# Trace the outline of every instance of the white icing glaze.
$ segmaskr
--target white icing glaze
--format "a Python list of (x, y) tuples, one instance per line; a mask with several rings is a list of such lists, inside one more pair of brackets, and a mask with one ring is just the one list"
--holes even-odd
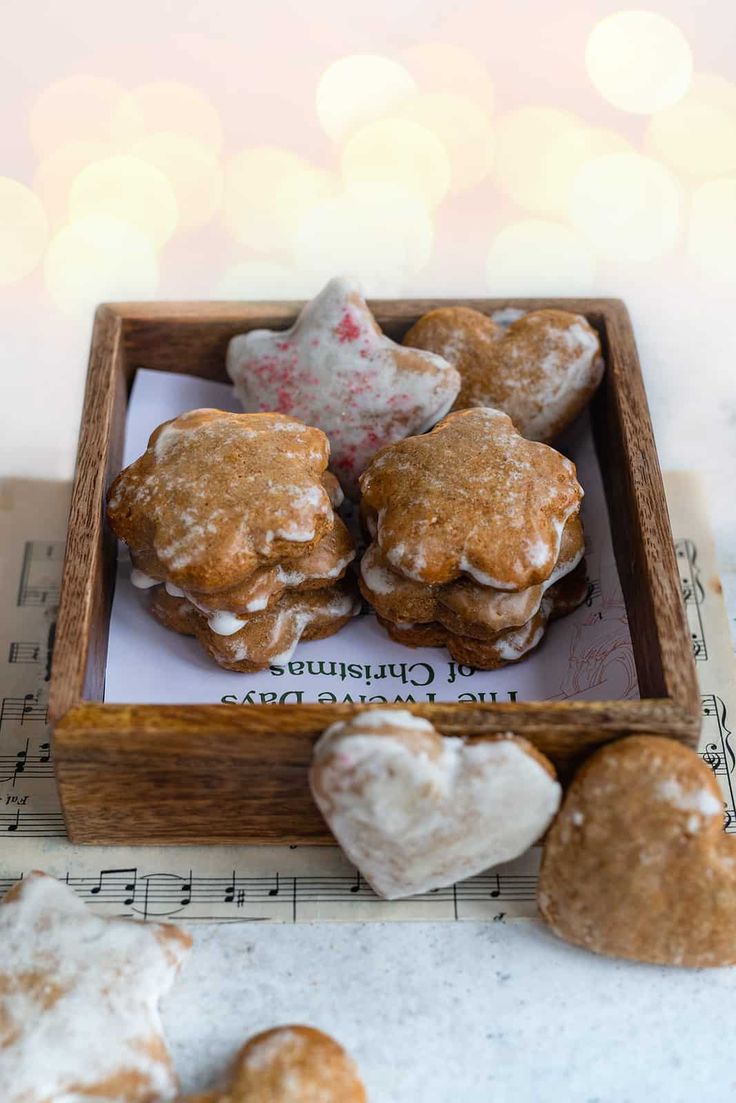
[(0, 1025), (0, 1075), (3, 1103), (70, 1103), (107, 1098), (93, 1089), (123, 1073), (139, 1075), (135, 1093), (122, 1098), (171, 1100), (177, 1087), (168, 1060), (156, 1055), (154, 1045), (162, 1039), (157, 1003), (170, 987), (187, 950), (178, 940), (159, 941), (156, 926), (94, 916), (68, 887), (49, 877), (31, 874), (24, 883), (19, 897), (0, 906)]
[(186, 596), (185, 591), (171, 582), (167, 581), (165, 584), (165, 591), (171, 596), (181, 598)]
[(723, 811), (722, 803), (706, 788), (691, 790), (686, 790), (677, 779), (668, 778), (661, 781), (658, 785), (656, 791), (657, 796), (664, 801), (683, 811), (691, 811), (704, 816), (711, 816), (722, 815)]
[(430, 722), (403, 709), (371, 709), (357, 713), (347, 721), (338, 722), (327, 728), (314, 748), (316, 753), (322, 741), (342, 734), (368, 731), (372, 732), (386, 727), (399, 727), (403, 729), (431, 733), (435, 730)]
[[(227, 369), (243, 407), (248, 411), (279, 410), (325, 430), (330, 440), (333, 467), (345, 487), (353, 496), (357, 489), (357, 478), (372, 454), (383, 445), (429, 428), (449, 410), (460, 388), (460, 375), (441, 357), (425, 351), (404, 349), (379, 332), (355, 282), (337, 277), (306, 305), (292, 329), (280, 332), (257, 330), (232, 339), (227, 352)], [(415, 370), (420, 363), (425, 370)]]
[(131, 567), (130, 578), (131, 583), (135, 588), (142, 589), (149, 589), (160, 584), (160, 579), (155, 579), (136, 567)]
[(391, 900), (453, 883), (520, 855), (544, 833), (559, 805), (562, 789), (541, 764), (512, 739), (466, 744), (458, 738), (445, 738), (436, 750), (429, 738), (426, 752), (393, 735), (339, 734), (322, 737), (315, 750), (311, 779), (313, 795), (343, 850), (379, 894)]

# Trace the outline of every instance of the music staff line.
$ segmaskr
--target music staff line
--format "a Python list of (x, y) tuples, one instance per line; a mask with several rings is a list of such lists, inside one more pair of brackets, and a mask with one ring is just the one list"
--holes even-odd
[(701, 607), (705, 599), (705, 592), (700, 577), (700, 569), (698, 563), (698, 552), (696, 544), (690, 538), (676, 541), (676, 555), (680, 569), (680, 579), (695, 660), (703, 662), (708, 660), (708, 652)]
[[(359, 898), (361, 903), (383, 905), (387, 903), (375, 894), (359, 874), (326, 876), (290, 875), (239, 876), (235, 870), (231, 877), (183, 875), (168, 873), (140, 874), (136, 867), (128, 869), (101, 870), (98, 876), (66, 876), (65, 880), (84, 900), (121, 908), (116, 914), (153, 920), (175, 916), (200, 920), (225, 918), (258, 905), (280, 905), (296, 922), (300, 906), (347, 902)], [(489, 903), (495, 907), (511, 901), (532, 902), (536, 899), (536, 874), (486, 873), (460, 883), (401, 901), (401, 905), (443, 904), (456, 911), (464, 903)], [(0, 878), (0, 893), (5, 892), (22, 878)], [(252, 918), (262, 919), (268, 916), (258, 915)]]
[(63, 559), (64, 541), (26, 541), (16, 604), (20, 607), (29, 606), (52, 606), (58, 604), (60, 591), (60, 564)]

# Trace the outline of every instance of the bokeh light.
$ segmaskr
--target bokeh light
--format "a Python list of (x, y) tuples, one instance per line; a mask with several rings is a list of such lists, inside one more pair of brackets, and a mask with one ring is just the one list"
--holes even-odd
[(91, 215), (105, 215), (136, 226), (158, 247), (169, 239), (177, 226), (178, 208), (175, 191), (161, 170), (139, 158), (126, 154), (118, 154), (90, 164), (79, 173), (72, 185), (69, 197), (69, 217), (74, 220)]
[(212, 219), (221, 201), (223, 185), (223, 175), (218, 156), (211, 147), (190, 136), (167, 132), (149, 135), (132, 145), (130, 153), (163, 172), (174, 190), (178, 207), (178, 227), (188, 229), (203, 226)]
[(53, 301), (66, 314), (84, 316), (98, 303), (103, 301), (150, 298), (158, 287), (158, 266), (156, 252), (147, 236), (136, 226), (105, 215), (90, 215), (62, 228), (51, 241), (44, 262), (46, 286)]
[(298, 228), (305, 215), (314, 204), (338, 190), (340, 184), (333, 175), (316, 168), (296, 153), (273, 147), (259, 147), (242, 151), (231, 158), (226, 166), (221, 214), (225, 226), (238, 242), (257, 250), (286, 249), (292, 245)]
[(634, 153), (616, 153), (595, 158), (583, 165), (576, 175), (570, 196), (569, 215), (576, 228), (602, 253), (609, 258), (624, 261), (645, 261), (661, 256), (674, 246), (678, 234), (680, 215), (680, 192), (674, 180), (665, 168), (656, 161)]
[(573, 180), (581, 165), (595, 156), (631, 149), (628, 142), (614, 131), (590, 126), (573, 114), (559, 109), (541, 106), (527, 106), (512, 110), (499, 117), (494, 124), (495, 152), (493, 175), (498, 186), (514, 203), (536, 213), (556, 213), (565, 211)]
[(312, 275), (306, 274), (281, 263), (265, 260), (250, 260), (237, 263), (226, 270), (216, 284), (213, 293), (215, 299), (236, 300), (280, 299), (305, 299), (313, 296), (320, 288), (320, 281)]
[(494, 85), (484, 64), (470, 51), (457, 45), (438, 42), (426, 42), (409, 47), (400, 55), (422, 91), (443, 92), (466, 97), (474, 101), (487, 113), (492, 113), (494, 101)]
[(45, 211), (38, 197), (25, 185), (8, 177), (0, 176), (0, 285), (6, 285), (19, 281), (31, 272), (39, 262), (46, 244), (48, 227)]
[(30, 111), (29, 128), (32, 145), (39, 156), (44, 156), (63, 146), (79, 141), (106, 143), (110, 140), (110, 129), (113, 112), (124, 90), (114, 81), (94, 76), (74, 75), (50, 84), (39, 93)]
[(402, 289), (408, 279), (428, 263), (433, 245), (433, 225), (425, 204), (414, 195), (394, 186), (381, 183), (354, 185), (344, 194), (317, 204), (304, 219), (296, 242), (295, 259), (298, 268), (313, 274), (318, 285), (336, 273), (353, 274), (361, 280), (367, 293), (378, 295), (389, 295)]
[(359, 127), (388, 113), (416, 90), (415, 82), (405, 68), (392, 59), (374, 54), (356, 54), (336, 60), (323, 73), (318, 83), (316, 95), (316, 110), (322, 128), (334, 141), (341, 141)]
[(687, 95), (675, 106), (657, 113), (651, 118), (646, 137), (648, 148), (678, 171), (699, 179), (706, 179), (736, 173), (736, 84), (719, 76), (710, 74), (697, 74)]
[(497, 234), (489, 250), (486, 263), (486, 280), (489, 291), (498, 296), (524, 296), (545, 295), (558, 296), (585, 295), (591, 290), (595, 269), (594, 257), (585, 240), (572, 229), (562, 224), (540, 219), (526, 219), (508, 225)]
[(201, 89), (173, 81), (159, 81), (139, 86), (122, 96), (117, 103), (112, 119), (112, 135), (115, 141), (126, 148), (150, 135), (164, 132), (180, 134), (193, 138), (217, 152), (221, 149), (223, 137), (222, 125), (218, 112), (209, 98)]
[(431, 207), (441, 201), (449, 189), (452, 173), (448, 155), (444, 146), (434, 133), (418, 123), (398, 118), (387, 118), (369, 124), (356, 131), (344, 147), (341, 162), (344, 181), (348, 185), (367, 183), (385, 183), (401, 188), (415, 195)]
[(433, 133), (442, 143), (449, 158), (451, 169), (450, 191), (454, 193), (461, 192), (476, 185), (487, 176), (492, 162), (493, 150), (493, 138), (489, 116), (481, 107), (468, 97), (446, 92), (428, 92), (409, 98), (396, 112), (397, 116), (419, 124)]
[(69, 194), (74, 180), (83, 169), (94, 162), (107, 158), (117, 151), (111, 143), (84, 141), (76, 141), (60, 147), (42, 158), (37, 165), (32, 184), (34, 190), (43, 204), (51, 226), (55, 228), (67, 220)]
[(692, 75), (692, 53), (685, 35), (671, 20), (656, 12), (645, 10), (624, 10), (608, 15), (597, 24), (588, 39), (585, 54), (586, 67), (591, 80), (602, 97), (617, 108), (632, 113), (648, 114), (670, 106), (678, 101), (687, 90)]
[(688, 252), (707, 275), (730, 286), (732, 291), (736, 280), (736, 177), (710, 181), (702, 185), (693, 192), (687, 242)]

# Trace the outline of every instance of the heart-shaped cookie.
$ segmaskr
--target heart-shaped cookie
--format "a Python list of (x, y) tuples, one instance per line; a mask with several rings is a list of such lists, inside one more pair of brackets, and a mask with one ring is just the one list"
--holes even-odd
[(602, 379), (603, 364), (598, 336), (583, 316), (559, 310), (539, 310), (524, 315), (505, 329), (481, 312), (462, 307), (444, 307), (425, 314), (405, 335), (403, 344), (439, 354), (459, 371), (463, 383), (453, 409), (480, 406), (497, 407), (509, 415), (517, 428), (528, 439), (549, 442), (559, 436), (587, 404)]
[(393, 900), (448, 885), (518, 856), (542, 836), (558, 808), (561, 792), (550, 763), (525, 740), (511, 735), (494, 735), (468, 743), (459, 738), (443, 738), (429, 723), (400, 708), (363, 711), (346, 722), (329, 727), (316, 745), (310, 777), (313, 796), (342, 849), (380, 896)]
[(225, 1088), (187, 1097), (179, 1103), (366, 1103), (366, 1095), (355, 1064), (342, 1047), (327, 1034), (308, 1026), (283, 1026), (266, 1031), (251, 1038), (239, 1053), (233, 1065), (230, 1084)]
[(637, 735), (606, 746), (585, 763), (573, 781), (545, 843), (539, 885), (539, 904), (542, 915), (560, 937), (599, 953), (654, 963), (700, 967), (736, 963), (736, 839), (723, 833), (723, 801), (714, 775), (696, 753), (667, 738)]

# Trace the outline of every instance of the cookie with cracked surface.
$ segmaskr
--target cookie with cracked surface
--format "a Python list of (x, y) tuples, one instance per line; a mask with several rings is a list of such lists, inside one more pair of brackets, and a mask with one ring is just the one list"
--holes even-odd
[(479, 311), (463, 307), (447, 307), (428, 312), (404, 336), (404, 345), (436, 352), (455, 366), (463, 381), (454, 408), (459, 409), (475, 406), (497, 407), (509, 415), (520, 432), (529, 439), (547, 442), (554, 440), (571, 424), (589, 402), (600, 383), (604, 369), (598, 334), (583, 316), (561, 310), (545, 309), (525, 314), (506, 329)]
[(437, 354), (399, 345), (382, 333), (355, 282), (336, 277), (304, 307), (295, 324), (286, 331), (257, 330), (233, 338), (228, 346), (227, 369), (243, 407), (250, 411), (274, 409), (322, 427), (331, 442), (332, 466), (348, 496), (357, 497), (357, 478), (377, 449), (408, 435), (425, 431), (450, 409), (460, 387), (459, 373)]
[(584, 763), (570, 785), (561, 810), (545, 841), (537, 896), (542, 916), (559, 937), (597, 953), (658, 964), (703, 967), (736, 964), (736, 839), (723, 832), (723, 797), (713, 772), (693, 750), (661, 736), (634, 736), (605, 745)]
[(253, 672), (288, 662), (299, 642), (326, 638), (336, 633), (359, 612), (360, 602), (351, 579), (345, 579), (328, 588), (308, 591), (285, 591), (280, 598), (261, 612), (250, 614), (241, 619), (232, 617), (227, 625), (228, 633), (214, 631), (203, 614), (184, 598), (173, 596), (162, 587), (153, 592), (151, 612), (164, 626), (186, 635), (193, 635), (213, 660), (224, 668), (241, 672)]
[(4, 1103), (55, 1103), (63, 1099), (114, 1099), (119, 1103), (153, 1103), (173, 1096), (178, 1086), (164, 1040), (157, 1001), (168, 991), (192, 944), (189, 936), (174, 926), (102, 918), (90, 912), (71, 888), (40, 872), (32, 872), (8, 892), (0, 905), (0, 939), (3, 949), (0, 967), (0, 1059)]
[(288, 1025), (265, 1031), (251, 1038), (236, 1057), (232, 1067), (229, 1084), (225, 1087), (181, 1099), (178, 1103), (367, 1103), (367, 1097), (357, 1067), (351, 1057), (332, 1037), (314, 1028), (301, 1025)]
[(426, 435), (409, 438), (379, 450), (360, 479), (366, 519), (391, 567), (411, 579), (430, 584), (446, 584), (466, 574), (483, 585), (499, 589), (519, 591), (546, 581), (559, 558), (562, 534), (569, 519), (578, 512), (583, 494), (573, 462), (548, 446), (524, 439), (507, 415), (496, 409), (477, 408), (451, 413)]
[(208, 593), (235, 586), (259, 568), (308, 554), (332, 528), (334, 512), (329, 494), (321, 481), (330, 455), (327, 439), (321, 431), (279, 414), (235, 414), (203, 408), (189, 412), (156, 428), (143, 455), (118, 475), (108, 493), (107, 517), (113, 530), (148, 566), (148, 573), (182, 588)]
[(401, 709), (370, 709), (328, 728), (315, 746), (309, 780), (315, 800), (343, 850), (379, 895), (394, 900), (451, 884), (520, 855), (543, 835), (559, 805), (561, 790), (550, 762), (523, 738), (504, 733), (471, 740), (441, 736), (429, 722)]

